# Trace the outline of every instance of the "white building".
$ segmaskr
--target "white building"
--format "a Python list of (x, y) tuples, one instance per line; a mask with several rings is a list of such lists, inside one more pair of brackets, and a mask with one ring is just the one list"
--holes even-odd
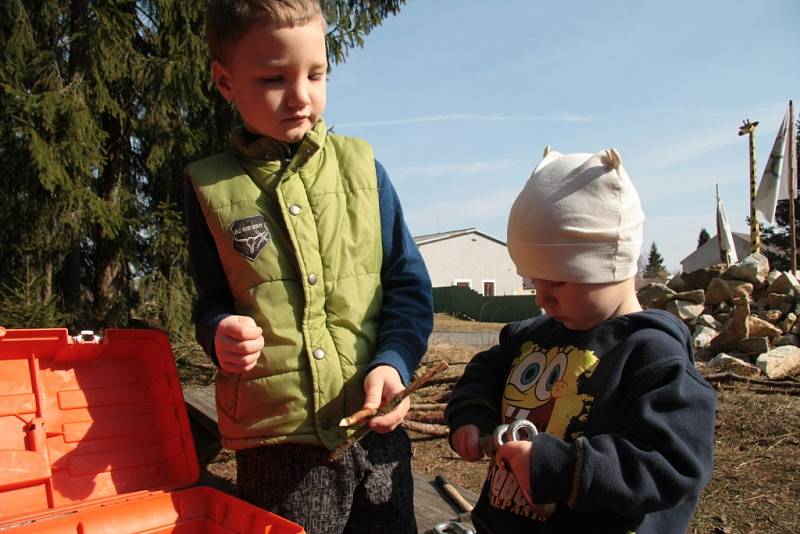
[(456, 285), (468, 287), (480, 294), (486, 296), (512, 295), (530, 293), (523, 288), (523, 278), (517, 273), (504, 242), (482, 233), (473, 228), (414, 237), (430, 275), (433, 287), (442, 287)]
[[(719, 248), (718, 237), (715, 235), (681, 261), (682, 271), (688, 273), (700, 269), (702, 269), (721, 262)], [(732, 235), (739, 262), (749, 255), (751, 250), (750, 235), (742, 233), (733, 232)]]

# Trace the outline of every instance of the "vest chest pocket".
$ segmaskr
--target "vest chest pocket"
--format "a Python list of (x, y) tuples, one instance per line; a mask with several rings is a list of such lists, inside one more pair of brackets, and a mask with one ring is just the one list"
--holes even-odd
[(219, 226), (214, 234), (222, 262), (234, 297), (263, 283), (291, 280), (297, 280), (298, 276), (290, 242), (281, 218), (276, 218), (271, 210), (267, 210), (253, 202), (239, 204), (221, 209), (217, 212)]

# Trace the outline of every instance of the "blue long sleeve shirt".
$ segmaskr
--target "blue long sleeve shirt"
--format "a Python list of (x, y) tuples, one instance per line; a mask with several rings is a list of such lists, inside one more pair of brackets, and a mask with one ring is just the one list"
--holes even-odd
[[(431, 284), (424, 262), (405, 223), (399, 199), (384, 167), (376, 160), (377, 185), (379, 192), (379, 203), (383, 259), (381, 273), (383, 298), (376, 354), (368, 370), (381, 365), (389, 365), (397, 369), (404, 383), (408, 384), (413, 373), (427, 349), (428, 339), (433, 327)], [(235, 314), (234, 301), (212, 236), (206, 223), (193, 188), (187, 181), (184, 187), (184, 202), (192, 273), (198, 296), (193, 308), (192, 320), (195, 324), (197, 341), (217, 366), (214, 341), (217, 326), (225, 317)]]

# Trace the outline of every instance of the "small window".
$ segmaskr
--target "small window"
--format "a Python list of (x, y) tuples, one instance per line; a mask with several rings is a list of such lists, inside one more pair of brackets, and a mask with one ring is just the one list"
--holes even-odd
[(495, 282), (493, 281), (484, 281), (483, 284), (483, 295), (489, 297), (491, 297), (495, 295)]
[(453, 281), (453, 285), (460, 287), (470, 288), (472, 287), (471, 280), (467, 279), (456, 279)]

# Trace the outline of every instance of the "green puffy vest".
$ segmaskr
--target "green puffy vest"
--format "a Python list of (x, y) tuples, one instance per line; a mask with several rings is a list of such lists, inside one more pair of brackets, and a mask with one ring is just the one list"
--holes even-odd
[(241, 375), (218, 370), (216, 396), (220, 430), (225, 448), (238, 449), (283, 442), (321, 444), (332, 450), (351, 432), (337, 426), (341, 418), (363, 407), (365, 370), (375, 352), (382, 293), (380, 278), (382, 251), (376, 170), (371, 146), (361, 140), (329, 134), (322, 119), (305, 137), (292, 159), (288, 159), (288, 146), (266, 137), (248, 145), (239, 137), (237, 155), (223, 153), (192, 163), (187, 170), (215, 243), (239, 314), (252, 317), (263, 330), (265, 346), (255, 368)]

